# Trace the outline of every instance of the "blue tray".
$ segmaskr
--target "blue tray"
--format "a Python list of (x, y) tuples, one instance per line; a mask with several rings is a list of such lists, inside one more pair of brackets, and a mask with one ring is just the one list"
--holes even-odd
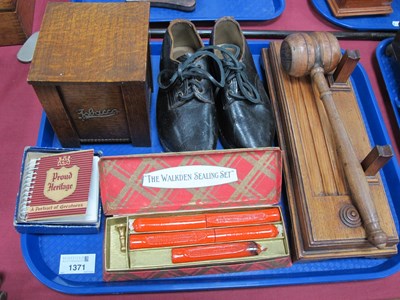
[[(21, 244), (24, 258), (31, 272), (45, 285), (60, 292), (71, 294), (145, 293), (150, 292), (204, 290), (229, 288), (270, 286), (362, 280), (386, 277), (400, 270), (400, 254), (387, 258), (372, 259), (368, 258), (335, 259), (315, 262), (294, 263), (293, 267), (276, 269), (237, 273), (163, 279), (140, 280), (121, 282), (105, 282), (102, 278), (102, 256), (104, 228), (104, 219), (99, 233), (83, 235), (43, 235), (21, 234)], [(373, 145), (378, 144), (382, 145), (390, 143), (388, 135), (364, 70), (359, 64), (353, 73), (352, 78), (360, 108), (368, 133)], [(86, 275), (58, 275), (60, 254), (90, 254), (96, 253), (95, 273)], [(157, 152), (161, 151), (155, 127), (155, 111), (154, 107), (158, 87), (155, 86), (152, 102), (151, 116), (152, 120), (151, 125), (153, 146), (148, 148), (136, 148), (127, 144), (109, 145), (97, 144), (85, 145), (81, 148), (94, 148), (102, 151), (106, 155)], [(381, 171), (382, 177), (397, 227), (397, 220), (400, 213), (400, 202), (393, 203), (392, 199), (400, 200), (400, 170), (397, 162), (393, 158)], [(45, 116), (42, 121), (38, 139), (38, 146), (57, 147), (61, 146)], [(158, 73), (160, 47), (161, 43), (152, 43), (152, 60), (154, 83)], [(259, 61), (262, 48), (268, 47), (269, 43), (260, 41), (252, 41), (250, 46), (255, 62)], [(288, 216), (287, 208), (283, 197), (282, 206), (284, 217)], [(261, 64), (258, 71), (261, 75)]]
[(379, 44), (376, 50), (376, 55), (386, 87), (390, 100), (397, 122), (398, 127), (400, 128), (400, 64), (395, 61), (394, 57), (386, 55), (386, 47), (394, 40), (391, 38), (383, 41)]
[(400, 29), (400, 1), (396, 0), (392, 1), (392, 4), (391, 4), (393, 11), (390, 15), (372, 16), (364, 16), (350, 17), (338, 18), (332, 14), (332, 12), (326, 0), (312, 0), (313, 5), (319, 13), (329, 21), (339, 26), (354, 30), (366, 31), (370, 30), (383, 31), (394, 31)]
[[(150, 8), (150, 22), (167, 22), (179, 18), (188, 19), (192, 21), (213, 21), (224, 16), (232, 16), (239, 21), (266, 21), (274, 19), (281, 15), (285, 7), (285, 3), (284, 0), (235, 0), (234, 4), (228, 0), (196, 0), (196, 9), (192, 12), (186, 12), (162, 8), (154, 7)], [(125, 0), (71, 0), (71, 2), (125, 2)]]

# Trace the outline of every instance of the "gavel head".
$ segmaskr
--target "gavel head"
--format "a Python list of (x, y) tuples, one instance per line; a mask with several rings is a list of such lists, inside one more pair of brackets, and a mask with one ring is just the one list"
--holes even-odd
[(287, 36), (282, 43), (280, 53), (282, 66), (286, 73), (292, 76), (299, 77), (307, 75), (315, 67), (322, 67), (325, 73), (329, 73), (335, 69), (339, 62), (341, 57), (341, 50), (337, 39), (333, 34), (326, 32), (314, 32), (312, 33), (297, 33)]

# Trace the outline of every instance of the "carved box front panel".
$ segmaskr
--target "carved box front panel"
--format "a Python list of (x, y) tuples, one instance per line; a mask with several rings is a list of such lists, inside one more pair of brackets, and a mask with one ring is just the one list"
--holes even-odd
[(67, 112), (72, 122), (81, 141), (93, 142), (108, 141), (129, 141), (129, 130), (127, 122), (127, 118), (123, 100), (121, 88), (115, 85), (81, 85), (77, 86), (65, 85), (59, 86), (59, 92), (64, 100), (64, 104)]

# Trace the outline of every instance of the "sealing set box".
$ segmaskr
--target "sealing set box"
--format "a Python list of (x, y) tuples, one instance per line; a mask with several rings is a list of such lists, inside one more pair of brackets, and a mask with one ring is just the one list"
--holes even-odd
[[(285, 224), (280, 206), (282, 175), (282, 154), (280, 148), (259, 148), (249, 149), (224, 150), (102, 157), (99, 162), (100, 176), (100, 190), (103, 208), (106, 217), (105, 226), (103, 269), (105, 281), (119, 281), (137, 279), (160, 278), (206, 274), (213, 274), (276, 268), (291, 266), (291, 261)], [(257, 255), (239, 258), (218, 259), (176, 264), (171, 262), (172, 250), (180, 247), (170, 246), (136, 248), (131, 246), (136, 234), (142, 236), (133, 229), (134, 221), (142, 218), (151, 219), (191, 216), (245, 213), (252, 212), (256, 213), (273, 208), (278, 212), (278, 219), (262, 226), (274, 226), (278, 234), (271, 238), (260, 238), (254, 241), (264, 249)], [(230, 230), (232, 226), (226, 226), (225, 230)], [(176, 231), (171, 229), (167, 235)], [(198, 233), (202, 229), (193, 229)], [(160, 234), (156, 228), (155, 235)], [(193, 246), (200, 246), (194, 242)]]

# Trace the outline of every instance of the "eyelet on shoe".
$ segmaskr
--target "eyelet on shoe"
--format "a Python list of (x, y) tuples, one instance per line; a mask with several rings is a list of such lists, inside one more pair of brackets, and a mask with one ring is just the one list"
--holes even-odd
[(181, 91), (178, 91), (175, 96), (177, 97), (175, 98), (181, 99), (184, 95), (185, 94)]

